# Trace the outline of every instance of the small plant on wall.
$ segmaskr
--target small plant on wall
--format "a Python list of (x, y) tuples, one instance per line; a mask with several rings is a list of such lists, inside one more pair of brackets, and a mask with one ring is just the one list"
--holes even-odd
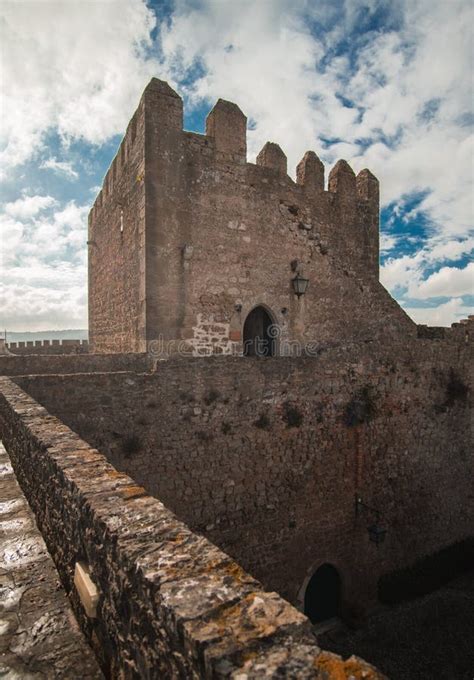
[(125, 458), (131, 458), (141, 450), (142, 444), (140, 438), (135, 434), (130, 434), (124, 436), (121, 444), (122, 452)]
[(374, 396), (369, 386), (364, 386), (357, 391), (346, 405), (343, 416), (344, 423), (349, 427), (353, 427), (362, 424), (370, 422), (376, 415), (376, 408)]
[(201, 430), (196, 432), (196, 438), (200, 441), (205, 443), (213, 440), (214, 436), (212, 432), (204, 431), (205, 430)]
[(271, 425), (271, 423), (270, 419), (266, 413), (261, 413), (258, 419), (254, 422), (254, 426), (260, 429), (269, 429)]
[(449, 375), (449, 379), (446, 386), (446, 391), (445, 406), (450, 407), (457, 403), (462, 404), (466, 404), (468, 399), (469, 388), (455, 371), (451, 367)]
[(221, 430), (223, 434), (228, 434), (230, 433), (232, 428), (231, 427), (230, 423), (224, 421), (221, 426)]
[[(455, 371), (451, 367), (447, 381), (444, 384), (444, 398), (442, 402), (435, 404), (434, 409), (436, 413), (445, 413), (448, 409), (457, 405), (464, 406), (468, 403), (469, 392), (469, 388), (467, 385)], [(438, 373), (438, 379), (442, 385), (446, 378), (442, 373)]]
[(283, 404), (283, 413), (282, 417), (286, 424), (287, 428), (299, 427), (303, 421), (303, 415), (299, 409), (294, 403), (288, 401)]
[(211, 388), (204, 397), (204, 401), (206, 405), (210, 405), (219, 399), (220, 395), (221, 396), (219, 391), (213, 388)]

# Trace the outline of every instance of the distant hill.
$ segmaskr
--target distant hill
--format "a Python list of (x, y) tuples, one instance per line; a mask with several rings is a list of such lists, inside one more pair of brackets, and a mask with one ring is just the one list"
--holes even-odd
[[(57, 339), (61, 340), (66, 339), (88, 339), (88, 329), (82, 329), (51, 330), (30, 332), (15, 332), (7, 330), (7, 342), (22, 342), (44, 340), (50, 340)], [(4, 338), (4, 331), (0, 330), (0, 337)]]

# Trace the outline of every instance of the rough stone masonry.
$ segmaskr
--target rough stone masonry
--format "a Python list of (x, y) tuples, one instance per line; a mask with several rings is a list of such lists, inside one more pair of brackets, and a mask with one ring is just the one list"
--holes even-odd
[[(320, 570), (329, 567), (338, 576), (333, 611), (353, 621), (377, 605), (377, 587), (381, 578), (474, 533), (472, 411), (474, 317), (446, 329), (416, 326), (378, 281), (378, 180), (366, 169), (357, 176), (343, 160), (331, 170), (326, 191), (323, 165), (311, 150), (298, 165), (295, 183), (287, 174), (287, 160), (279, 146), (268, 141), (253, 164), (246, 160), (246, 117), (235, 104), (219, 100), (207, 118), (206, 135), (182, 131), (182, 99), (166, 84), (154, 78), (145, 90), (89, 217), (89, 301), (91, 354), (78, 356), (0, 356), (1, 385), (0, 427), (23, 490), (32, 506), (83, 628), (105, 667), (125, 677), (143, 677), (160, 669), (161, 677), (263, 677), (271, 655), (273, 677), (370, 678), (377, 672), (360, 664), (320, 668), (321, 655), (308, 640), (307, 620), (281, 599), (281, 595), (314, 618), (321, 600), (306, 602), (313, 587), (325, 590)], [(71, 584), (75, 560), (86, 560), (102, 588), (101, 617), (96, 623), (86, 620)], [(256, 622), (246, 629), (247, 592), (234, 590), (235, 573), (242, 588), (266, 588), (257, 597), (283, 615), (303, 629), (304, 650), (272, 627), (272, 612), (251, 608)], [(201, 600), (199, 613), (181, 592), (187, 582)], [(217, 559), (232, 562), (232, 579), (215, 569)], [(367, 529), (386, 530), (385, 543), (377, 547)], [(221, 575), (229, 596), (213, 584)], [(244, 574), (228, 554), (253, 575)], [(276, 630), (276, 639), (260, 631)], [(223, 623), (221, 611), (232, 613)]]
[[(278, 145), (268, 141), (252, 164), (246, 158), (246, 117), (235, 103), (219, 100), (207, 117), (205, 135), (183, 131), (183, 101), (168, 84), (153, 78), (146, 88), (89, 216), (89, 290), (90, 342), (94, 352), (147, 351), (158, 360), (178, 355), (224, 355), (218, 363), (156, 363), (155, 377), (78, 377), (74, 392), (67, 379), (21, 382), (29, 391), (169, 505), (188, 522), (234, 555), (267, 585), (302, 606), (307, 580), (323, 560), (339, 566), (349, 609), (375, 602), (379, 576), (471, 533), (474, 521), (468, 480), (472, 473), (472, 319), (449, 329), (418, 328), (379, 282), (379, 191), (377, 179), (367, 169), (356, 175), (345, 161), (339, 160), (331, 171), (325, 191), (324, 166), (313, 151), (308, 151), (296, 168), (296, 183), (288, 176), (286, 155)], [(354, 498), (359, 494), (384, 515), (389, 527), (386, 552), (372, 552), (354, 519)], [(298, 278), (309, 284), (300, 295), (294, 283)]]
[[(153, 78), (144, 93), (89, 216), (89, 327), (91, 352), (136, 352), (149, 350), (152, 341), (165, 343), (165, 353), (186, 349), (198, 354), (228, 354), (242, 349), (245, 321), (251, 309), (263, 309), (276, 329), (279, 347), (293, 353), (311, 343), (339, 342), (416, 335), (416, 327), (379, 282), (379, 191), (377, 179), (366, 169), (356, 177), (346, 161), (339, 161), (329, 174), (328, 191), (324, 190), (324, 166), (313, 151), (308, 151), (298, 165), (296, 183), (288, 176), (286, 156), (277, 144), (267, 143), (253, 164), (246, 161), (246, 118), (237, 105), (220, 99), (207, 118), (205, 135), (183, 131), (183, 107), (181, 98), (165, 83)], [(295, 296), (291, 280), (297, 275), (310, 280), (305, 295)]]

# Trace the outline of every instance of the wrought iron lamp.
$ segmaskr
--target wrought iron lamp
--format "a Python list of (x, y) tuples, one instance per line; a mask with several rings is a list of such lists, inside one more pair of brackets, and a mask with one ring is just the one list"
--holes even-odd
[(367, 527), (370, 541), (374, 543), (377, 547), (384, 542), (388, 530), (380, 525), (380, 520), (381, 514), (379, 510), (371, 507), (364, 503), (359, 495), (356, 495), (355, 506), (356, 516), (363, 510), (367, 510), (375, 515), (375, 522)]
[(309, 283), (309, 279), (305, 278), (298, 273), (292, 280), (292, 284), (295, 295), (299, 298), (304, 295), (307, 289)]

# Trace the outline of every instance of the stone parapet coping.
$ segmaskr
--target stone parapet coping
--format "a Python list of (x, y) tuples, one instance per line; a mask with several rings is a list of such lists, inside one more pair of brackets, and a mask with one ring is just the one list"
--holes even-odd
[(75, 619), (65, 592), (60, 586), (58, 573), (35, 522), (33, 514), (16, 480), (7, 452), (0, 441), (0, 676), (11, 678), (68, 678), (79, 677), (85, 680), (99, 680), (103, 677), (93, 653), (83, 636)]
[[(245, 680), (252, 678), (319, 678), (326, 680), (360, 679), (379, 680), (384, 677), (373, 667), (354, 657), (346, 661), (319, 649), (307, 618), (275, 593), (263, 591), (262, 586), (227, 555), (203, 537), (194, 533), (158, 500), (151, 497), (127, 475), (117, 472), (101, 453), (91, 447), (7, 378), (0, 378), (0, 431), (19, 481), (30, 504), (82, 627), (107, 675), (117, 678), (230, 678)], [(85, 562), (100, 593), (96, 619), (88, 619), (73, 585), (74, 566), (77, 561)]]

